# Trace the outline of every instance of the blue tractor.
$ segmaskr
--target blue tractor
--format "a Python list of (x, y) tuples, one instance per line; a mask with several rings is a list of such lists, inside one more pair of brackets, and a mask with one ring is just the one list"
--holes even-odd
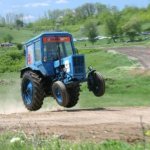
[(21, 70), (21, 76), (22, 80), (21, 85), (21, 89), (22, 97), (24, 104), (28, 110), (33, 111), (40, 109), (43, 103), (44, 97), (51, 96), (55, 98), (58, 104), (66, 108), (70, 108), (76, 105), (78, 101), (80, 92), (80, 84), (83, 82), (87, 82), (89, 91), (92, 91), (96, 97), (102, 96), (105, 92), (105, 82), (101, 74), (100, 74), (91, 68), (88, 69), (88, 73), (86, 73), (84, 55), (78, 54), (77, 50), (74, 46), (73, 39), (72, 35), (66, 32), (46, 32), (48, 33), (43, 33), (25, 43), (26, 67)]

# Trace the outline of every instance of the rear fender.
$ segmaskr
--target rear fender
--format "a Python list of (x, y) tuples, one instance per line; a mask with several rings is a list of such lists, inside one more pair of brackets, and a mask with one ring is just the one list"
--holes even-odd
[(32, 71), (36, 72), (42, 76), (42, 73), (38, 70), (34, 70), (29, 67), (28, 67), (21, 69), (20, 73), (21, 72), (20, 74), (20, 78), (22, 78), (24, 73), (27, 71)]

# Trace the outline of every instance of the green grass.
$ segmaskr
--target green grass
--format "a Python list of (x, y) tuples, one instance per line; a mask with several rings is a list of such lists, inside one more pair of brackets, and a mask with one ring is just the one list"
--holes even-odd
[(144, 23), (142, 26), (142, 30), (147, 31), (150, 29), (150, 23), (148, 22), (149, 23)]
[(38, 33), (34, 33), (34, 32), (27, 29), (22, 29), (18, 30), (14, 28), (2, 27), (0, 27), (0, 42), (4, 42), (3, 40), (5, 36), (9, 34), (12, 35), (13, 39), (13, 41), (11, 42), (17, 43), (21, 43), (26, 41), (36, 35)]
[(149, 93), (150, 85), (150, 79), (149, 81), (150, 76), (146, 75), (142, 75), (132, 74), (129, 67), (133, 67), (138, 66), (137, 62), (130, 60), (125, 56), (120, 54), (109, 54), (106, 52), (101, 50), (94, 53), (90, 53), (86, 55), (87, 66), (92, 64), (94, 68), (96, 68), (99, 72), (103, 74), (103, 75), (106, 80), (106, 92), (104, 96), (99, 98), (95, 97), (93, 93), (89, 93), (88, 89), (86, 84), (84, 84), (82, 88), (82, 92), (80, 100), (80, 107), (96, 107), (117, 106), (150, 106), (150, 97)]
[[(131, 73), (131, 68), (134, 67), (138, 66), (137, 62), (134, 60), (130, 60), (127, 56), (119, 54), (107, 53), (106, 51), (100, 50), (96, 49), (98, 50), (81, 50), (80, 53), (85, 53), (86, 63), (86, 67), (90, 66), (91, 65), (98, 71), (103, 75), (106, 81), (106, 92), (104, 96), (102, 97), (95, 97), (92, 93), (88, 91), (86, 83), (85, 82), (82, 86), (82, 91), (80, 95), (80, 99), (78, 104), (77, 107), (82, 108), (88, 108), (117, 106), (150, 106), (150, 93), (149, 95), (150, 84), (149, 75), (139, 74), (135, 74)], [(7, 99), (8, 102), (13, 96), (13, 103), (15, 100), (22, 102), (20, 94), (20, 84), (19, 73), (6, 73), (4, 74), (0, 74), (0, 80), (4, 80), (5, 82), (6, 83), (0, 85), (0, 101)], [(48, 106), (53, 105), (57, 102), (53, 101), (50, 101), (50, 98), (47, 98), (46, 102), (45, 100), (44, 106)], [(17, 87), (15, 88), (12, 87)]]
[(15, 50), (18, 49), (14, 47), (12, 48), (0, 48), (0, 73), (9, 72), (19, 71), (24, 65), (24, 61), (25, 63), (24, 58), (23, 51), (19, 50)]
[[(144, 144), (142, 143), (137, 143), (131, 144), (121, 141), (110, 140), (101, 142), (102, 143), (97, 142), (97, 143), (84, 141), (82, 142), (71, 142), (62, 140), (57, 138), (51, 137), (46, 138), (42, 138), (39, 136), (33, 135), (35, 136), (28, 136), (23, 133), (19, 133), (15, 134), (7, 133), (8, 134), (4, 134), (0, 135), (0, 150), (42, 150), (144, 150)], [(146, 144), (145, 147), (146, 145), (147, 150), (150, 149), (150, 144)], [(11, 142), (13, 138), (17, 138), (18, 139), (14, 142)]]

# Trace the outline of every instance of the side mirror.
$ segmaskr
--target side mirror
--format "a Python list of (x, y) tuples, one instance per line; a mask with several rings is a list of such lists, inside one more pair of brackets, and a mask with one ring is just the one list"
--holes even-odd
[(75, 48), (76, 55), (77, 54), (79, 54), (79, 52), (77, 48)]

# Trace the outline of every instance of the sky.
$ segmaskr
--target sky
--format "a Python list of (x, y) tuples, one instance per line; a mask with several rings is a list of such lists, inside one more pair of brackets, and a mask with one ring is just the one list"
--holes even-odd
[(38, 19), (38, 18), (43, 16), (47, 11), (47, 10), (62, 9), (68, 8), (73, 9), (84, 4), (85, 3), (93, 3), (97, 2), (108, 5), (109, 6), (117, 6), (118, 9), (121, 9), (125, 7), (125, 6), (129, 6), (146, 7), (150, 4), (150, 0), (43, 0), (45, 1), (41, 0), (0, 0), (0, 16), (4, 16), (8, 13), (16, 13), (14, 14), (23, 13), (24, 15), (24, 20), (31, 21)]

